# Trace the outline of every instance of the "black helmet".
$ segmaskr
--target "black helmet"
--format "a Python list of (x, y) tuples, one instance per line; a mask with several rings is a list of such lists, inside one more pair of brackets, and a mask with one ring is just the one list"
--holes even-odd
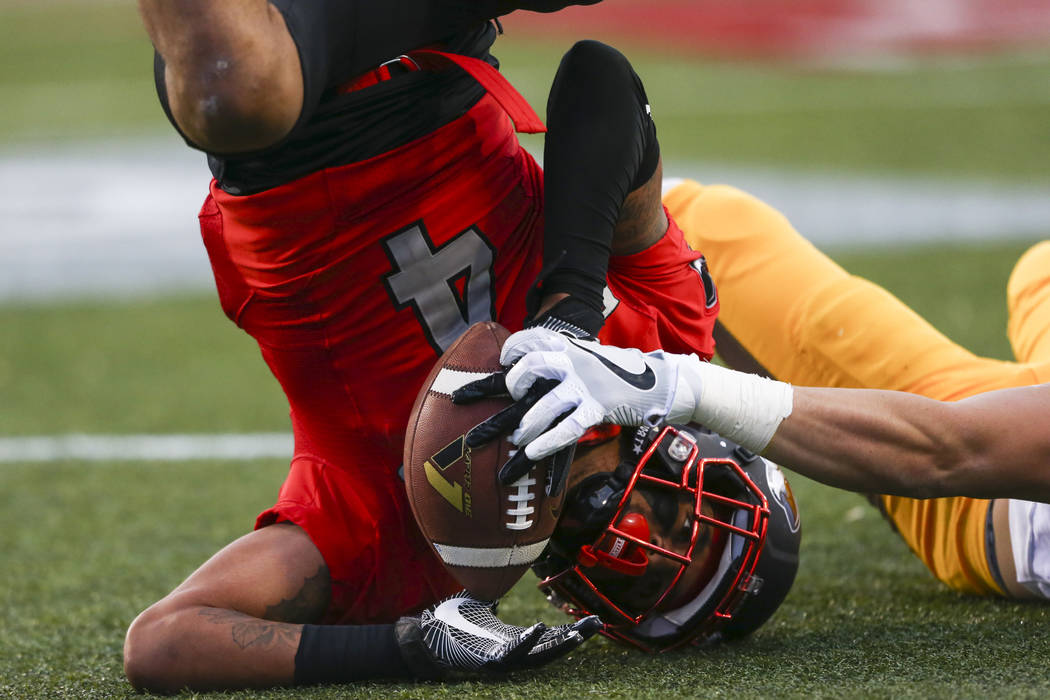
[[(801, 533), (797, 507), (781, 471), (775, 464), (704, 428), (692, 426), (641, 427), (621, 437), (618, 468), (585, 476), (567, 495), (563, 513), (546, 550), (533, 565), (541, 589), (554, 605), (577, 617), (597, 613), (605, 623), (607, 636), (652, 652), (746, 636), (768, 619), (787, 595), (797, 572)], [(650, 522), (660, 527), (654, 534)]]

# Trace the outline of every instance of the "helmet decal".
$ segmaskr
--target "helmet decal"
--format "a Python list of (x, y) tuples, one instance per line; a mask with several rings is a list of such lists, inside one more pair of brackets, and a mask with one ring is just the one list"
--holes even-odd
[(634, 432), (631, 445), (632, 450), (635, 455), (641, 456), (648, 445), (655, 429), (646, 425), (640, 425)]
[(779, 466), (772, 462), (763, 458), (766, 466), (766, 478), (773, 499), (784, 512), (788, 526), (793, 532), (798, 532), (800, 528), (800, 518), (793, 494)]

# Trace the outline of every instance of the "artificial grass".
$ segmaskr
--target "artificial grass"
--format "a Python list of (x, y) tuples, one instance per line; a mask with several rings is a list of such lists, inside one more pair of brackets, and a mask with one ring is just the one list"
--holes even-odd
[[(232, 693), (220, 697), (508, 698), (863, 697), (1045, 697), (1050, 681), (1040, 662), (1050, 654), (1050, 608), (1045, 606), (956, 595), (936, 582), (863, 498), (791, 476), (803, 520), (802, 564), (797, 581), (785, 604), (769, 622), (743, 643), (648, 658), (603, 640), (591, 641), (563, 662), (537, 673), (448, 684), (369, 683), (359, 686)], [(0, 565), (5, 573), (0, 598), (0, 697), (128, 697), (135, 695), (121, 673), (123, 631), (140, 610), (167, 592), (218, 548), (249, 529), (257, 512), (271, 504), (287, 467), (283, 460), (0, 464)], [(213, 431), (217, 420), (225, 430), (287, 430), (284, 402), (250, 340), (226, 321), (212, 298), (194, 297), (68, 306), (0, 307), (0, 393), (6, 433)], [(840, 256), (847, 268), (888, 284), (954, 337), (989, 354), (1005, 356), (1003, 294), (1006, 274), (1023, 245), (998, 244), (971, 248), (888, 251)], [(536, 591), (530, 574), (505, 599), (500, 613), (514, 622), (561, 620)]]

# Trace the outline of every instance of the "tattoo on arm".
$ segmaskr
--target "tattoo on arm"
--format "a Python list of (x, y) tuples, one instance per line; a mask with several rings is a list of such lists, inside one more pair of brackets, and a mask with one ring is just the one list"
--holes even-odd
[(613, 236), (611, 251), (612, 255), (626, 255), (640, 252), (660, 240), (666, 231), (667, 223), (661, 201), (662, 167), (658, 166), (657, 170), (647, 183), (628, 194), (622, 206)]
[(302, 624), (318, 622), (328, 605), (330, 597), (330, 578), (327, 566), (322, 564), (314, 575), (305, 579), (303, 585), (296, 594), (273, 605), (267, 606), (262, 618), (254, 617), (238, 611), (218, 608), (203, 608), (199, 614), (213, 624), (230, 626), (232, 639), (242, 650), (251, 647), (271, 648), (285, 646), (294, 649), (298, 647)]
[(271, 621), (253, 617), (236, 611), (214, 608), (204, 608), (199, 614), (213, 624), (230, 626), (232, 641), (242, 649), (251, 647), (264, 648), (286, 647), (294, 650), (298, 647), (301, 625)]
[(316, 574), (305, 579), (301, 588), (294, 596), (284, 599), (278, 603), (267, 607), (263, 616), (266, 620), (300, 623), (315, 623), (321, 618), (329, 603), (331, 592), (329, 570), (327, 566), (322, 563)]

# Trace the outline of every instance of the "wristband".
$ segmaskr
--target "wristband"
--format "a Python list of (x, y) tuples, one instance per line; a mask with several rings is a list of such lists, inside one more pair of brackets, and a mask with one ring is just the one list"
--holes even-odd
[(594, 340), (604, 323), (604, 317), (601, 312), (582, 302), (577, 297), (569, 296), (560, 300), (549, 309), (537, 317), (532, 311), (525, 322), (525, 328), (540, 327), (560, 333), (567, 334), (579, 339)]
[(685, 420), (696, 422), (723, 436), (755, 452), (763, 452), (783, 420), (791, 414), (793, 406), (793, 390), (790, 384), (729, 369), (701, 361), (694, 355), (681, 358), (674, 399), (668, 414), (668, 421)]
[(295, 684), (300, 685), (310, 685), (320, 683), (343, 683), (376, 678), (414, 678), (414, 670), (404, 657), (395, 633), (395, 626), (390, 624), (354, 626), (348, 625), (316, 625), (306, 624), (303, 628), (299, 646), (295, 658)]

